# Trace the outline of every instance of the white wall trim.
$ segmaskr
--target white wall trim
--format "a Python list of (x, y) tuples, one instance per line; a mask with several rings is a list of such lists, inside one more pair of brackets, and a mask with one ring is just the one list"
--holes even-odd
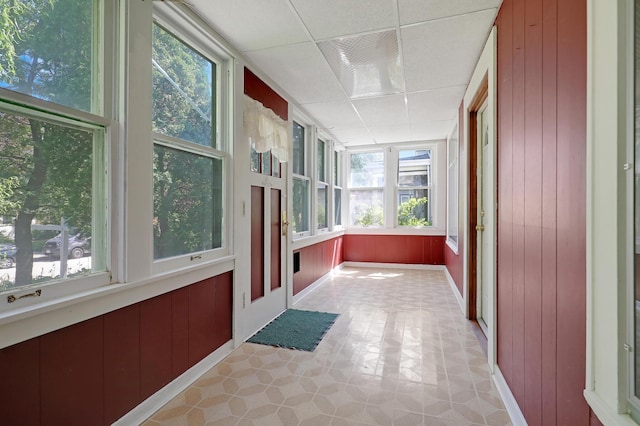
[(431, 270), (442, 270), (446, 269), (444, 265), (411, 264), (391, 263), (363, 262), (356, 262), (346, 261), (341, 264), (345, 267), (366, 268), (396, 269), (408, 269)]
[(627, 414), (613, 413), (608, 405), (595, 391), (585, 390), (584, 392), (584, 396), (587, 402), (600, 421), (605, 425), (620, 426), (635, 426), (638, 424)]
[(494, 366), (494, 373), (492, 377), (501, 398), (510, 417), (511, 421), (514, 426), (526, 426), (527, 423), (521, 410), (505, 379), (498, 366)]
[(444, 271), (448, 281), (455, 296), (459, 304), (462, 313), (465, 317), (466, 319), (466, 314), (464, 301), (461, 294), (447, 268), (445, 267), (444, 266)]
[(199, 362), (168, 384), (152, 395), (132, 410), (112, 424), (118, 426), (123, 426), (137, 424), (141, 424), (193, 383), (232, 352), (234, 346), (233, 341), (229, 341)]
[(343, 229), (339, 231), (335, 231), (323, 232), (318, 234), (296, 238), (293, 238), (291, 245), (291, 251), (299, 250), (303, 248), (311, 246), (322, 242), (327, 241), (338, 238), (346, 233)]

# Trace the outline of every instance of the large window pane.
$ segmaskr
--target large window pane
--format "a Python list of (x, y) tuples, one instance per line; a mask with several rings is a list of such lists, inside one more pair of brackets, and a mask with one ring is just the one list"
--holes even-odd
[(383, 190), (349, 190), (350, 204), (350, 214), (352, 225), (359, 226), (383, 226), (383, 214)]
[(318, 156), (317, 160), (318, 168), (318, 180), (322, 182), (326, 182), (325, 173), (326, 168), (325, 163), (325, 153), (326, 151), (325, 146), (325, 142), (321, 140), (318, 140)]
[(447, 237), (449, 242), (457, 246), (458, 240), (458, 159), (458, 129), (456, 125), (448, 142), (448, 172), (447, 197), (448, 201), (447, 210)]
[(293, 124), (293, 138), (292, 142), (293, 146), (292, 171), (295, 174), (301, 175), (305, 175), (305, 131), (304, 127), (294, 121)]
[(400, 150), (399, 155), (398, 180), (398, 185), (402, 187), (408, 187), (421, 186), (425, 187), (431, 185), (430, 179), (431, 163), (431, 150)]
[(154, 260), (221, 247), (222, 243), (222, 160), (198, 155), (170, 148), (160, 145), (154, 145)]
[(341, 192), (342, 192), (341, 188), (335, 188), (334, 191), (334, 199), (335, 221), (335, 225), (338, 226), (342, 225), (341, 216)]
[(292, 225), (294, 233), (308, 232), (310, 228), (309, 225), (309, 181), (304, 179), (293, 178), (293, 212)]
[(429, 189), (400, 189), (398, 199), (398, 226), (430, 226), (432, 221), (431, 217), (431, 205), (429, 201)]
[(106, 267), (105, 212), (106, 187), (104, 177), (104, 130), (70, 127), (6, 111), (0, 111), (0, 219), (0, 291), (16, 288), (36, 282), (56, 280), (103, 271)]
[(327, 212), (328, 206), (327, 185), (320, 185), (317, 189), (317, 209), (318, 229), (323, 229), (328, 227)]
[(211, 62), (157, 25), (153, 26), (153, 113), (152, 122), (154, 131), (167, 135), (202, 145), (216, 148), (215, 133), (216, 126), (215, 101), (216, 66)]
[(28, 1), (0, 2), (0, 87), (6, 88), (38, 98), (50, 101), (76, 109), (100, 113), (97, 103), (92, 101), (100, 91), (92, 84), (99, 74), (95, 68), (94, 58), (101, 43), (94, 35), (96, 28), (94, 18), (98, 2), (93, 0), (32, 0)]
[(384, 157), (383, 152), (372, 152), (370, 153), (357, 153), (351, 154), (350, 175), (350, 188), (376, 187), (380, 187), (384, 186)]

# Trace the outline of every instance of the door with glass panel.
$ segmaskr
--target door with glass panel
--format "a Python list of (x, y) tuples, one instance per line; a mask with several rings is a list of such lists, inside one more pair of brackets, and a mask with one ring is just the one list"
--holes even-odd
[(285, 211), (286, 201), (285, 196), (286, 180), (282, 172), (286, 168), (272, 152), (257, 153), (253, 150), (251, 165), (251, 194), (250, 203), (251, 233), (250, 290), (245, 298), (249, 312), (246, 318), (249, 330), (256, 330), (271, 320), (286, 308), (286, 278), (285, 257), (287, 226), (287, 217)]

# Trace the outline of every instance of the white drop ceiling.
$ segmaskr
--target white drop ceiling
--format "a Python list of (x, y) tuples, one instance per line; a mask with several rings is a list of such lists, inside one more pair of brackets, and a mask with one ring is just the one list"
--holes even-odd
[(465, 90), (498, 11), (500, 0), (190, 0), (188, 5), (230, 43), (244, 54), (253, 69), (269, 77), (328, 135), (346, 146), (350, 146), (444, 139), (452, 129)]

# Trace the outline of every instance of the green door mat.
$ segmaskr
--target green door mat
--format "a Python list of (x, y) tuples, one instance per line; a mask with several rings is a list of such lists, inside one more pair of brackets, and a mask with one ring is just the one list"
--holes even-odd
[(335, 321), (338, 315), (331, 313), (288, 309), (275, 319), (260, 330), (248, 340), (248, 342), (286, 348), (308, 351), (313, 351), (331, 326)]

